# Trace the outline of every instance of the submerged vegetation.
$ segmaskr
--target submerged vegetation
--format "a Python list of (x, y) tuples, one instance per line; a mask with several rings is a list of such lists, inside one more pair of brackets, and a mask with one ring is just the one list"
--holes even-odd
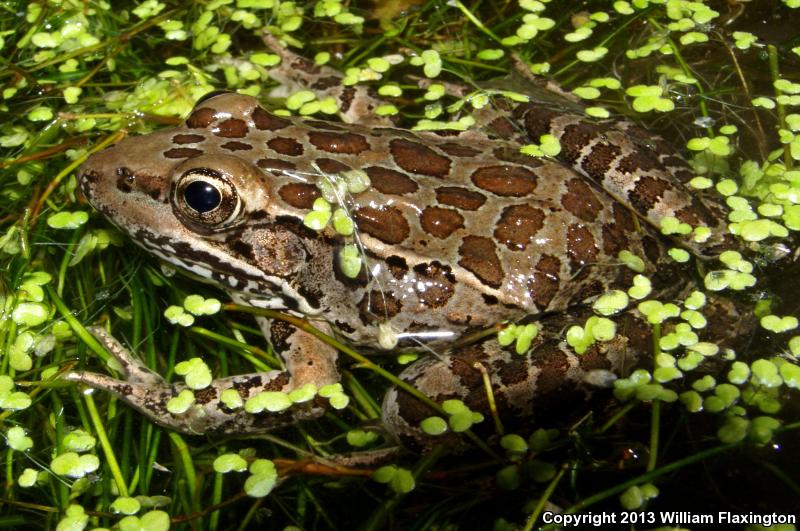
[[(212, 0), (203, 2), (9, 1), (0, 2), (0, 271), (0, 402), (5, 463), (0, 525), (19, 528), (240, 529), (261, 525), (270, 529), (377, 529), (394, 521), (398, 529), (457, 528), (532, 529), (545, 511), (699, 510), (790, 514), (800, 493), (796, 448), (800, 423), (796, 401), (800, 378), (796, 244), (800, 223), (800, 74), (800, 1), (692, 2), (684, 0), (467, 2), (459, 0), (338, 1)], [(583, 103), (589, 118), (628, 117), (666, 136), (692, 162), (695, 190), (716, 190), (730, 207), (728, 227), (743, 247), (697, 265), (698, 288), (682, 301), (650, 299), (650, 280), (639, 274), (629, 290), (608, 293), (594, 302), (594, 316), (564, 332), (575, 352), (615, 335), (613, 315), (634, 307), (646, 317), (656, 336), (652, 364), (614, 382), (615, 401), (582, 418), (565, 418), (561, 425), (525, 427), (457, 457), (438, 449), (421, 456), (406, 455), (385, 466), (348, 467), (328, 458), (347, 452), (381, 449), (380, 398), (410, 354), (369, 358), (329, 338), (348, 358), (342, 385), (267, 396), (251, 406), (275, 410), (320, 394), (334, 406), (324, 418), (254, 438), (188, 437), (160, 429), (104, 393), (86, 393), (59, 377), (79, 365), (99, 367), (109, 356), (85, 327), (106, 325), (163, 376), (200, 390), (213, 375), (248, 373), (280, 366), (252, 320), (210, 287), (202, 286), (138, 251), (79, 197), (75, 171), (88, 155), (123, 138), (180, 122), (202, 95), (220, 88), (257, 96), (277, 112), (335, 120), (337, 104), (303, 89), (281, 90), (268, 74), (281, 58), (265, 48), (258, 34), (267, 29), (298, 53), (343, 71), (346, 84), (371, 85), (386, 101), (375, 113), (398, 116), (402, 126), (424, 130), (465, 129), (474, 123), (470, 113), (499, 99), (524, 100), (524, 89), (489, 89), (483, 82), (508, 76), (516, 55), (533, 74), (551, 77)], [(731, 349), (700, 340), (708, 321), (702, 310), (713, 293), (731, 294), (752, 310), (761, 325)], [(422, 424), (425, 432), (466, 431), (476, 422), (493, 422), (450, 400)], [(342, 234), (353, 233), (352, 221), (322, 197), (305, 222), (316, 230), (330, 223)], [(510, 325), (499, 331), (499, 341), (525, 354), (536, 331), (535, 325)], [(662, 222), (662, 233), (701, 241), (709, 235), (674, 218)], [(523, 150), (532, 156), (556, 156), (559, 143), (547, 135)], [(446, 86), (454, 81), (476, 87), (467, 97), (453, 96)], [(342, 268), (358, 274), (359, 250), (353, 246)], [(642, 259), (620, 252), (619, 260), (636, 272)], [(190, 392), (169, 405), (173, 412), (192, 405)], [(695, 259), (678, 246), (669, 255), (680, 263)], [(341, 186), (361, 186), (353, 174)]]

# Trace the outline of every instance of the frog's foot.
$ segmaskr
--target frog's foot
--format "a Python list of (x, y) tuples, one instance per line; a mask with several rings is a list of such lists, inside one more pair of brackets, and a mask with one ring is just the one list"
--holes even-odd
[[(318, 417), (324, 413), (324, 405), (321, 399), (317, 398), (285, 407), (285, 399), (279, 411), (246, 412), (243, 404), (260, 393), (273, 391), (285, 394), (302, 385), (286, 371), (273, 371), (240, 375), (213, 380), (210, 385), (202, 389), (191, 390), (184, 384), (166, 382), (160, 375), (148, 368), (115, 339), (100, 328), (90, 328), (90, 332), (99, 340), (121, 365), (124, 379), (86, 371), (69, 372), (65, 379), (112, 393), (156, 423), (167, 428), (190, 434), (206, 434), (215, 433), (226, 434), (261, 433), (302, 420)], [(192, 395), (180, 394), (188, 390)]]
[(299, 90), (311, 90), (320, 100), (332, 96), (337, 102), (341, 119), (345, 122), (377, 126), (394, 126), (392, 119), (375, 115), (374, 110), (387, 102), (371, 94), (367, 86), (357, 85), (344, 86), (343, 75), (332, 67), (317, 64), (306, 58), (294, 53), (281, 43), (279, 39), (265, 30), (262, 34), (262, 39), (266, 46), (281, 58), (281, 64), (271, 69), (269, 75), (281, 84)]
[[(145, 386), (156, 386), (165, 384), (164, 379), (157, 373), (146, 366), (131, 354), (129, 350), (103, 328), (98, 326), (94, 326), (86, 328), (105, 348), (119, 364), (127, 383)], [(111, 391), (117, 394), (121, 394), (121, 390), (111, 388), (110, 383), (120, 381), (104, 375), (86, 372), (72, 372), (66, 375), (67, 380), (79, 381), (93, 387)]]

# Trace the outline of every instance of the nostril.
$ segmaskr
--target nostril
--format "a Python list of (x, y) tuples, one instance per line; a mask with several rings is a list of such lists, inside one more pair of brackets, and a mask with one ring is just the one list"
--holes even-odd
[(129, 183), (133, 183), (135, 179), (135, 175), (129, 168), (125, 167), (119, 167), (116, 170), (117, 177), (125, 179)]
[(89, 184), (97, 182), (98, 178), (98, 174), (93, 171), (89, 170), (84, 170), (79, 173), (78, 178), (80, 184), (82, 188), (86, 188)]
[(82, 194), (88, 200), (91, 196), (91, 192), (92, 184), (94, 181), (94, 175), (88, 172), (80, 175), (79, 178), (79, 187)]

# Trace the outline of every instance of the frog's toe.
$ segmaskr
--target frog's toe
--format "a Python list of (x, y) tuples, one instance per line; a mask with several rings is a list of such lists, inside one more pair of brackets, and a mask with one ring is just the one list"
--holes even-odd
[(86, 328), (104, 347), (113, 357), (118, 364), (111, 365), (111, 368), (121, 372), (128, 383), (136, 383), (153, 386), (165, 385), (164, 379), (158, 374), (150, 369), (140, 360), (136, 357), (114, 337), (107, 332), (103, 327), (96, 326)]
[(86, 371), (74, 371), (66, 374), (63, 378), (69, 381), (83, 384), (94, 389), (110, 392), (127, 400), (127, 396), (133, 394), (136, 388), (147, 388), (145, 385), (124, 380), (120, 380), (107, 375)]
[(120, 380), (102, 374), (85, 371), (76, 371), (65, 374), (66, 380), (83, 384), (91, 388), (112, 393), (154, 422), (168, 428), (186, 432), (192, 432), (194, 418), (174, 416), (170, 413), (167, 407), (171, 399), (177, 396), (181, 388), (171, 386), (164, 381), (145, 383)]

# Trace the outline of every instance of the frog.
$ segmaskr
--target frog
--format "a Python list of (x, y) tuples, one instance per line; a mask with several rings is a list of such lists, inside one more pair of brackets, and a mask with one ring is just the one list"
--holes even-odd
[[(563, 90), (536, 79), (526, 101), (502, 101), (476, 112), (479, 123), (465, 131), (413, 131), (373, 112), (382, 102), (362, 86), (345, 86), (341, 73), (291, 52), (267, 33), (263, 41), (283, 59), (270, 75), (283, 84), (302, 86), (338, 102), (340, 121), (271, 113), (256, 97), (231, 92), (213, 93), (201, 99), (180, 126), (126, 139), (89, 157), (78, 171), (80, 192), (97, 211), (152, 255), (200, 279), (220, 287), (241, 305), (286, 312), (357, 347), (379, 351), (417, 351), (422, 356), (399, 376), (436, 404), (456, 397), (474, 410), (529, 419), (579, 406), (597, 388), (633, 369), (650, 346), (650, 327), (633, 311), (618, 316), (617, 334), (578, 355), (564, 340), (564, 329), (591, 316), (590, 304), (607, 291), (628, 289), (639, 272), (651, 279), (655, 295), (674, 297), (691, 284), (690, 273), (667, 254), (669, 246), (682, 246), (704, 261), (733, 245), (724, 228), (725, 206), (712, 195), (690, 189), (691, 169), (660, 137), (626, 121), (589, 119)], [(173, 430), (198, 435), (260, 433), (321, 416), (331, 406), (320, 394), (277, 411), (248, 412), (241, 406), (261, 394), (324, 389), (340, 382), (337, 351), (306, 328), (292, 326), (282, 319), (256, 318), (284, 365), (274, 370), (215, 379), (208, 387), (194, 391), (195, 402), (183, 413), (170, 412), (168, 402), (187, 388), (183, 383), (167, 381), (99, 327), (91, 330), (120, 364), (121, 378), (80, 369), (68, 372), (66, 379), (114, 394), (155, 423)], [(384, 398), (382, 421), (392, 437), (410, 445), (424, 436), (418, 424), (437, 410), (395, 386)], [(484, 331), (502, 323), (534, 323), (538, 332), (522, 355)], [(524, 155), (520, 147), (537, 142), (547, 133), (560, 141), (561, 153), (550, 157)], [(665, 218), (705, 229), (701, 234), (663, 234)], [(638, 267), (627, 266), (623, 254), (637, 258)], [(222, 400), (232, 391), (239, 401)]]

